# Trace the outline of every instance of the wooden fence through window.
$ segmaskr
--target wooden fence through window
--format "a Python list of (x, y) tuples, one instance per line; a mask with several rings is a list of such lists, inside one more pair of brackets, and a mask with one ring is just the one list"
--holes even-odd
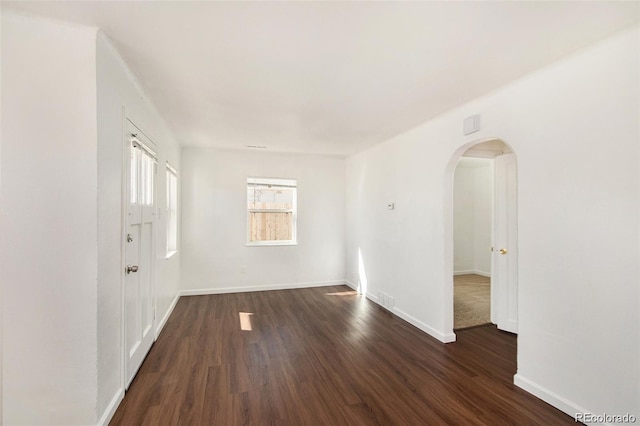
[[(250, 241), (267, 241), (292, 240), (293, 236), (293, 212), (250, 212)], [(251, 208), (258, 209), (292, 209), (291, 205), (287, 203), (252, 203)]]

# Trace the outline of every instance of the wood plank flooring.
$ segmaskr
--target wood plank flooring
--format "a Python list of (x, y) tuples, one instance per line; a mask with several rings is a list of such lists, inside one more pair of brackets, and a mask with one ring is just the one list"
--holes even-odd
[(572, 418), (514, 386), (511, 380), (516, 370), (516, 337), (488, 326), (459, 331), (457, 343), (442, 344), (344, 286), (292, 290), (182, 297), (111, 421), (113, 425), (461, 425), (575, 424)]

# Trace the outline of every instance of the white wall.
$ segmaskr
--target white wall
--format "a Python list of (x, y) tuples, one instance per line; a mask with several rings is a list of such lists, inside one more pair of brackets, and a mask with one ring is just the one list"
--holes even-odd
[[(3, 415), (3, 382), (2, 367), (3, 363), (2, 358), (3, 351), (2, 344), (3, 339), (2, 334), (3, 314), (2, 287), (2, 280), (3, 276), (0, 262), (0, 423), (2, 423)], [(2, 132), (0, 131), (0, 234), (2, 229), (2, 163), (1, 153), (2, 151)], [(2, 85), (0, 84), (0, 117), (2, 117)], [(0, 54), (0, 82), (2, 81), (2, 57)], [(0, 23), (1, 23), (3, 8), (0, 5)], [(2, 46), (2, 32), (0, 29), (0, 46)], [(0, 129), (2, 126), (0, 121)]]
[(469, 167), (461, 167), (459, 164), (456, 168), (454, 178), (454, 205), (453, 209), (454, 213), (454, 274), (472, 273), (475, 269), (475, 190), (474, 169)]
[[(344, 264), (345, 160), (334, 157), (193, 148), (184, 148), (182, 154), (182, 178), (180, 184), (182, 195), (182, 290), (188, 294), (243, 291), (318, 285), (344, 282)], [(298, 218), (297, 227), (298, 245), (247, 247), (246, 177), (295, 178), (298, 182)]]
[[(452, 300), (444, 286), (448, 272), (445, 236), (445, 171), (455, 152), (467, 143), (491, 137), (505, 140), (514, 150), (518, 158), (519, 322), (517, 383), (570, 414), (583, 410), (599, 413), (640, 413), (639, 332), (639, 259), (638, 222), (639, 215), (638, 122), (639, 31), (635, 28), (616, 35), (488, 95), (463, 106), (347, 160), (347, 274), (358, 276), (358, 254), (360, 250), (371, 298), (381, 290), (395, 297), (395, 312), (442, 340), (450, 340)], [(479, 133), (462, 137), (462, 120), (473, 113), (481, 113), (483, 128)], [(395, 211), (386, 210), (386, 201), (396, 201)]]
[(165, 165), (167, 161), (179, 170), (180, 150), (171, 133), (109, 40), (101, 32), (97, 39), (97, 94), (98, 140), (98, 299), (98, 384), (97, 410), (99, 418), (106, 420), (123, 396), (121, 327), (122, 323), (122, 272), (124, 267), (121, 253), (123, 241), (122, 214), (123, 154), (125, 137), (125, 118), (130, 120), (156, 143), (155, 148), (158, 157), (158, 169), (155, 181), (155, 197), (157, 212), (156, 232), (157, 261), (156, 265), (157, 327), (161, 327), (177, 298), (179, 288), (180, 252), (166, 260), (166, 182)]
[(462, 158), (455, 169), (453, 207), (454, 221), (454, 274), (467, 274), (474, 273), (490, 277), (491, 271), (492, 217), (493, 193), (493, 159)]
[(96, 368), (97, 346), (96, 326), (97, 310), (97, 155), (95, 53), (96, 29), (23, 16), (3, 7), (2, 14), (2, 212), (0, 218), (0, 256), (3, 291), (3, 423), (8, 425), (27, 424), (95, 424), (97, 380)]
[[(122, 211), (123, 111), (150, 134), (157, 145), (160, 163), (156, 195), (159, 207), (165, 204), (164, 160), (180, 165), (180, 151), (166, 127), (106, 39), (97, 36), (97, 29), (24, 15), (2, 7), (2, 108), (1, 210), (0, 223), (2, 237), (0, 241), (3, 294), (3, 366), (3, 424), (94, 424), (107, 421), (122, 397), (121, 292), (122, 260)], [(164, 215), (158, 222), (158, 328), (177, 299), (179, 274), (179, 255), (164, 260), (165, 235)]]
[(475, 243), (474, 252), (474, 270), (478, 273), (487, 276), (491, 276), (491, 254), (493, 222), (493, 195), (494, 175), (493, 160), (487, 160), (487, 166), (475, 168), (474, 191), (474, 239)]

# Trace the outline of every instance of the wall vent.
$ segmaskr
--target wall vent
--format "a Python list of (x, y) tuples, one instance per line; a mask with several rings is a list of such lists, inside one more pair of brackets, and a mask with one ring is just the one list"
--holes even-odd
[(480, 130), (480, 118), (479, 114), (478, 114), (470, 116), (464, 119), (463, 124), (463, 131), (464, 135), (468, 135), (476, 132)]

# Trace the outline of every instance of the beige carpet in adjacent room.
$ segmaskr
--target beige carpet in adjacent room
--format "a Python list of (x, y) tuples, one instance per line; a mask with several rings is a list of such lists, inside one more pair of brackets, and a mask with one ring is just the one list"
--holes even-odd
[(490, 323), (490, 278), (474, 274), (454, 276), (454, 329), (460, 329)]

